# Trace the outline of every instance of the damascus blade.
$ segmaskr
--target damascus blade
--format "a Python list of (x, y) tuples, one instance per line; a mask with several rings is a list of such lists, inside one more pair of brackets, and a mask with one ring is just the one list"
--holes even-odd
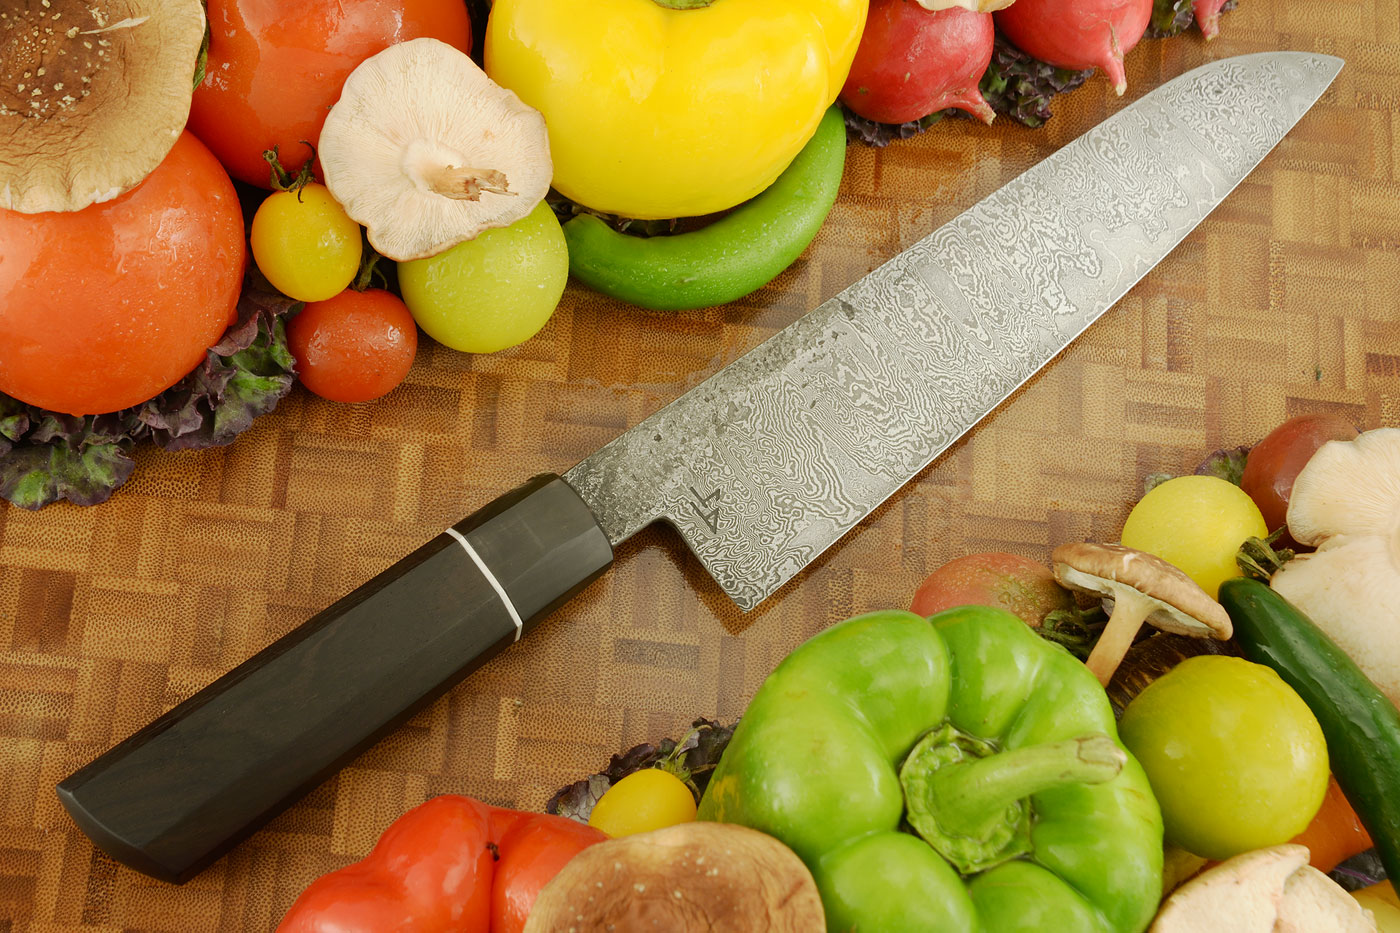
[(1342, 67), (1341, 59), (1314, 53), (1270, 52), (1223, 59), (1179, 76), (1120, 111), (581, 462), (565, 475), (615, 545), (656, 520), (672, 524), (721, 588), (743, 609), (751, 609), (795, 575), (963, 435), (1121, 298), (1241, 182), (1327, 89)]

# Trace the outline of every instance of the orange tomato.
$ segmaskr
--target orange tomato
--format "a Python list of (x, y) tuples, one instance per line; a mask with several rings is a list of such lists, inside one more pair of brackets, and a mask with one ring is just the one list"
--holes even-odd
[(1307, 828), (1290, 842), (1308, 847), (1311, 855), (1310, 864), (1322, 872), (1329, 872), (1346, 859), (1372, 848), (1374, 843), (1347, 800), (1333, 776), (1330, 781), (1321, 807)]
[(26, 214), (0, 210), (0, 391), (40, 408), (72, 414), (96, 414), (120, 410), (144, 402), (174, 384), (196, 366), (235, 318), (246, 253), (241, 209), (230, 179), (206, 147), (185, 132), (156, 170), (136, 188), (115, 199), (73, 212)]
[(188, 128), (210, 147), (234, 178), (266, 188), (271, 178), (262, 152), (277, 145), (284, 167), (299, 166), (309, 153), (301, 141), (316, 143), (328, 109), (338, 100), (344, 80), (360, 62), (393, 44), (419, 37), (432, 37), (469, 52), (472, 26), (462, 0), (309, 0), (289, 5), (283, 0), (208, 0), (211, 35), (205, 79), (195, 91)]

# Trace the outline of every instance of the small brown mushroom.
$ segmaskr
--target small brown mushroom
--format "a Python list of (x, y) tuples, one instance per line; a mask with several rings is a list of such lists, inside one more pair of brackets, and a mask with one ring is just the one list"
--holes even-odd
[(1052, 554), (1056, 579), (1069, 589), (1101, 595), (1113, 601), (1112, 615), (1085, 664), (1106, 686), (1145, 621), (1162, 631), (1195, 637), (1230, 638), (1234, 628), (1225, 610), (1182, 571), (1155, 555), (1118, 545), (1076, 542), (1059, 546)]
[(159, 165), (179, 137), (188, 118), (198, 54), (206, 27), (201, 0), (32, 0), (28, 3), (5, 3), (0, 11), (0, 208), (29, 213), (76, 210), (114, 198), (136, 186)]
[(436, 39), (421, 38), (393, 45), (359, 64), (346, 81), (340, 98), (328, 114), (319, 139), (319, 155), (327, 187), (351, 218), (366, 226), (369, 242), (383, 255), (400, 262), (433, 256), (490, 228), (506, 226), (528, 215), (548, 192), (553, 170), (544, 118), (510, 91), (495, 84), (466, 54)]
[(1177, 890), (1163, 905), (1149, 933), (1317, 933), (1324, 930), (1339, 933), (1374, 933), (1377, 929), (1372, 915), (1327, 876), (1309, 865), (1309, 849), (1298, 845), (1282, 845), (1241, 854), (1196, 877)]
[(826, 929), (819, 893), (808, 869), (793, 852), (777, 840), (758, 831), (732, 824), (692, 822), (646, 833), (616, 838), (590, 847), (577, 854), (541, 891), (526, 922), (525, 933), (582, 933), (586, 931), (692, 933), (740, 933), (809, 933)]

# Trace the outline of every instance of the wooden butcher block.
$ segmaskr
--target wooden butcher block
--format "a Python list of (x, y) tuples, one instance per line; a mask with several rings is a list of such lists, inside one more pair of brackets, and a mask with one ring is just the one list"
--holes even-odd
[[(0, 931), (157, 931), (241, 933), (268, 931), (313, 877), (362, 857), (393, 818), (435, 794), (466, 793), (500, 805), (539, 809), (554, 789), (601, 767), (615, 750), (682, 732), (697, 715), (732, 721), (777, 660), (806, 637), (859, 611), (906, 606), (917, 583), (940, 563), (970, 552), (1005, 549), (1043, 560), (1056, 543), (1077, 539), (1114, 540), (1148, 473), (1189, 471), (1211, 449), (1254, 442), (1288, 415), (1335, 410), (1365, 427), (1400, 424), (1400, 6), (1393, 0), (1243, 0), (1208, 46), (1198, 34), (1143, 43), (1129, 55), (1129, 92), (1118, 100), (1101, 76), (1054, 103), (1055, 116), (1043, 130), (951, 120), (882, 150), (852, 144), (839, 201), (810, 251), (768, 287), (733, 306), (687, 313), (645, 313), (572, 286), (546, 330), (518, 349), (472, 357), (424, 341), (408, 381), (384, 400), (355, 406), (325, 402), (299, 389), (229, 448), (192, 454), (142, 450), (135, 477), (100, 507), (51, 506), (35, 514), (0, 504)], [(652, 528), (620, 547), (615, 568), (536, 630), (204, 873), (179, 888), (148, 879), (98, 854), (57, 803), (56, 782), (463, 516), (535, 473), (564, 469), (1141, 94), (1207, 60), (1277, 48), (1325, 52), (1347, 60), (1339, 78), (1275, 151), (1167, 260), (1035, 379), (799, 577), (751, 614), (739, 613), (669, 532)]]

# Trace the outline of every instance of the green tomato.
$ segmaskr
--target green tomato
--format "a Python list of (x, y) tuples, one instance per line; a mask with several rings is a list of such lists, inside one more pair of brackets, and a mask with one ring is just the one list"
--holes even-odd
[(1193, 475), (1171, 479), (1154, 488), (1131, 511), (1121, 533), (1121, 545), (1154, 554), (1186, 573), (1212, 598), (1216, 597), (1221, 583), (1241, 573), (1234, 557), (1247, 537), (1267, 537), (1268, 530), (1259, 508), (1243, 490), (1228, 481), (1211, 476)]
[(1247, 851), (1287, 842), (1307, 827), (1321, 805), (1328, 786), (1329, 764), (1325, 741), (1319, 723), (1303, 701), (1271, 668), (1229, 656), (1198, 656), (1188, 659), (1154, 682), (1129, 704), (1119, 725), (1121, 741), (1144, 768), (1162, 810), (1166, 841), (1202, 857), (1222, 860)]
[(251, 250), (258, 268), (273, 286), (284, 294), (299, 301), (312, 302), (327, 300), (343, 292), (355, 278), (359, 268), (362, 249), (360, 228), (323, 185), (314, 182), (306, 185), (298, 192), (286, 191), (274, 192), (265, 199), (255, 213), (250, 232)]
[(542, 201), (529, 215), (504, 228), (490, 229), (431, 258), (398, 263), (397, 268), (402, 297), (419, 326), (430, 336), (446, 346), (466, 352), (490, 353), (521, 343), (536, 334), (550, 318), (564, 290), (568, 272), (568, 253), (562, 230), (551, 208)]

